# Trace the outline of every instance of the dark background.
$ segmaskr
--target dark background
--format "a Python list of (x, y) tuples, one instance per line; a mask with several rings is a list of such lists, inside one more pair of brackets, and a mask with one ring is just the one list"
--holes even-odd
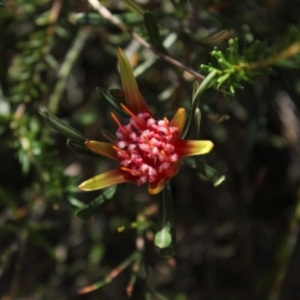
[[(149, 196), (146, 187), (129, 186), (104, 209), (88, 221), (76, 217), (76, 200), (89, 204), (100, 192), (86, 193), (78, 192), (76, 186), (82, 181), (114, 166), (108, 159), (86, 157), (67, 149), (65, 137), (50, 129), (37, 111), (51, 107), (51, 97), (58, 95), (58, 104), (51, 112), (82, 132), (90, 139), (101, 139), (101, 127), (115, 132), (116, 128), (110, 116), (111, 109), (107, 103), (101, 100), (96, 88), (120, 87), (116, 56), (117, 46), (127, 49), (132, 63), (135, 67), (147, 60), (151, 52), (132, 44), (129, 36), (108, 23), (86, 28), (86, 36), (74, 62), (69, 63), (70, 73), (61, 83), (63, 88), (60, 94), (56, 91), (60, 67), (67, 59), (67, 55), (82, 25), (70, 22), (70, 13), (93, 12), (86, 1), (17, 1), (6, 1), (6, 10), (1, 10), (0, 25), (0, 256), (0, 299), (127, 299), (126, 289), (131, 273), (130, 267), (105, 287), (84, 295), (76, 294), (79, 289), (101, 280), (135, 250), (136, 231), (132, 228), (118, 234), (117, 228), (135, 221), (137, 214), (148, 206), (157, 205), (159, 196)], [(209, 89), (199, 101), (202, 113), (201, 138), (212, 140), (216, 146), (203, 160), (226, 176), (226, 180), (216, 189), (205, 177), (185, 165), (171, 182), (176, 219), (177, 245), (174, 259), (161, 258), (151, 240), (154, 230), (149, 230), (144, 253), (145, 265), (135, 285), (132, 299), (174, 299), (179, 300), (218, 299), (300, 299), (299, 214), (300, 143), (299, 108), (300, 79), (296, 62), (293, 68), (273, 67), (272, 72), (255, 77), (233, 96), (227, 96), (214, 89)], [(162, 36), (175, 31), (178, 35), (177, 41), (169, 48), (169, 55), (199, 71), (200, 63), (208, 64), (213, 46), (225, 50), (228, 38), (221, 38), (208, 44), (200, 42), (202, 38), (223, 30), (232, 30), (230, 35), (239, 37), (242, 53), (256, 38), (271, 46), (275, 39), (286, 34), (288, 27), (297, 25), (300, 13), (300, 2), (279, 0), (257, 1), (207, 1), (190, 1), (176, 16), (171, 1), (143, 1), (142, 8), (170, 14), (160, 18)], [(176, 107), (184, 107), (189, 111), (194, 79), (162, 60), (158, 60), (137, 78), (141, 91), (152, 110), (159, 117), (173, 115)], [(129, 11), (118, 1), (105, 1), (104, 5), (117, 15)], [(131, 28), (147, 38), (142, 23)], [(149, 287), (165, 296), (152, 296), (146, 298)], [(57, 17), (52, 24), (46, 20), (51, 10)], [(154, 214), (148, 218), (155, 226), (158, 216)], [(223, 115), (229, 115), (223, 122), (219, 122)]]

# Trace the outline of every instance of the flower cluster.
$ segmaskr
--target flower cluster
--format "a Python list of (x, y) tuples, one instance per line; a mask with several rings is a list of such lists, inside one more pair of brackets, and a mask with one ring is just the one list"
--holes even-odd
[(119, 49), (118, 54), (118, 59), (120, 70), (123, 90), (126, 102), (126, 106), (121, 104), (123, 110), (128, 113), (130, 118), (128, 124), (124, 125), (120, 122), (116, 115), (112, 113), (112, 117), (118, 126), (116, 133), (117, 140), (115, 144), (106, 143), (94, 141), (87, 141), (86, 146), (93, 151), (106, 157), (119, 161), (119, 167), (94, 177), (82, 183), (79, 188), (83, 190), (92, 190), (101, 189), (116, 184), (126, 182), (132, 182), (138, 185), (148, 183), (148, 187), (149, 193), (154, 194), (159, 193), (170, 179), (177, 173), (183, 157), (208, 153), (212, 148), (214, 144), (210, 141), (188, 140), (180, 139), (185, 121), (185, 110), (180, 108), (170, 122), (166, 117), (162, 120), (155, 120), (145, 101), (140, 93), (130, 65), (123, 51)]

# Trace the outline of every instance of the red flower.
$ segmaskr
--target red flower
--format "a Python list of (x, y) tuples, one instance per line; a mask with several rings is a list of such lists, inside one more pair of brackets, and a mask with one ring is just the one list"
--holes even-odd
[(120, 70), (123, 90), (126, 101), (126, 106), (121, 104), (123, 110), (127, 112), (130, 117), (129, 123), (123, 126), (116, 115), (112, 113), (112, 117), (119, 127), (116, 133), (117, 142), (112, 144), (94, 141), (87, 141), (86, 146), (93, 151), (106, 157), (119, 161), (120, 166), (117, 168), (96, 176), (80, 184), (79, 188), (86, 191), (96, 190), (108, 187), (115, 184), (126, 182), (133, 182), (139, 186), (147, 182), (149, 193), (154, 194), (159, 193), (164, 187), (170, 178), (172, 178), (178, 171), (183, 157), (203, 154), (208, 153), (213, 147), (212, 141), (188, 140), (183, 140), (180, 138), (185, 122), (185, 110), (181, 107), (170, 122), (166, 117), (162, 120), (155, 120), (145, 101), (140, 93), (129, 62), (121, 49), (118, 50), (118, 59)]

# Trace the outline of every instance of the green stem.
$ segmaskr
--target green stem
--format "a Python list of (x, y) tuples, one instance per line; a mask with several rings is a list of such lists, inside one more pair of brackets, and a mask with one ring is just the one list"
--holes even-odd
[(218, 71), (214, 70), (203, 80), (195, 93), (192, 100), (192, 107), (190, 116), (188, 122), (188, 124), (184, 132), (182, 137), (183, 139), (188, 137), (191, 131), (193, 122), (194, 120), (196, 108), (198, 107), (200, 97), (211, 85), (212, 80), (213, 80), (217, 73), (217, 72)]
[(70, 74), (73, 66), (81, 51), (90, 32), (90, 28), (84, 27), (79, 29), (78, 33), (71, 47), (66, 55), (65, 59), (58, 73), (58, 79), (53, 92), (50, 98), (49, 103), (49, 111), (54, 114), (57, 112), (60, 98), (64, 89), (66, 85), (66, 81)]
[(155, 233), (155, 238), (154, 243), (159, 249), (159, 254), (163, 257), (170, 257), (175, 255), (176, 234), (175, 227), (175, 222), (173, 202), (170, 185), (169, 182), (162, 192), (162, 196), (160, 200), (159, 211), (159, 221), (158, 230), (156, 234)]

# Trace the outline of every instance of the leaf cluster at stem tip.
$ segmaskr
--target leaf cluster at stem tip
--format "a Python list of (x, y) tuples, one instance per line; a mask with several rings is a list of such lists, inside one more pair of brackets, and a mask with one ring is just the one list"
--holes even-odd
[(277, 66), (287, 68), (292, 68), (299, 67), (300, 63), (300, 37), (299, 28), (293, 26), (288, 29), (285, 35), (279, 37), (271, 46), (267, 47), (265, 43), (256, 40), (253, 43), (246, 47), (242, 54), (240, 54), (239, 48), (239, 42), (238, 38), (231, 38), (228, 42), (227, 50), (223, 51), (215, 47), (211, 53), (211, 62), (208, 64), (204, 64), (200, 65), (202, 73), (209, 74), (216, 71), (215, 79), (211, 81), (210, 86), (214, 86), (218, 89), (221, 89), (227, 93), (234, 94), (236, 89), (243, 89), (241, 82), (250, 82), (257, 76), (270, 73), (272, 71), (272, 67)]

